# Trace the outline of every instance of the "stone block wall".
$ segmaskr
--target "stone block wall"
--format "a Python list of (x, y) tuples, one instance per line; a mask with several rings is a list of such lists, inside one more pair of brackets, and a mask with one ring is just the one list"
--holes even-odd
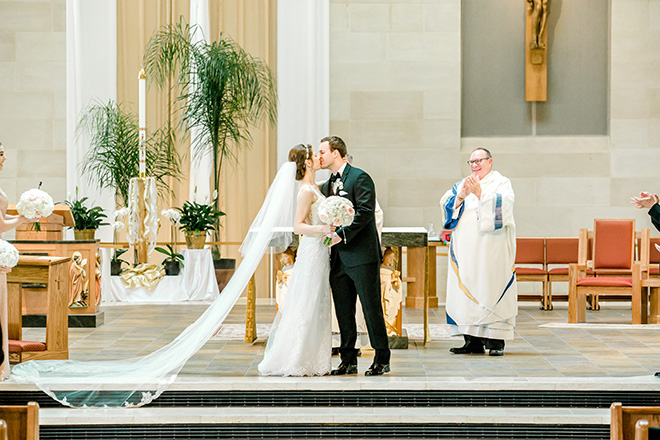
[(65, 199), (65, 169), (66, 45), (66, 0), (46, 0), (41, 2), (8, 1), (0, 2), (0, 83), (0, 141), (4, 146), (8, 159), (0, 176), (0, 187), (7, 193), (10, 203), (15, 203), (22, 192), (43, 182), (42, 188), (47, 191), (58, 201)]

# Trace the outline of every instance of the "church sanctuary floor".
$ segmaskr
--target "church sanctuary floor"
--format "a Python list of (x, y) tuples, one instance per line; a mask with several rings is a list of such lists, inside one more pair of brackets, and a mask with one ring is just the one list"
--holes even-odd
[[(517, 320), (515, 340), (507, 342), (504, 357), (491, 357), (487, 355), (454, 355), (449, 353), (449, 348), (462, 345), (462, 338), (446, 336), (444, 308), (430, 309), (429, 320), (435, 337), (425, 347), (421, 339), (422, 310), (404, 309), (404, 327), (417, 327), (417, 336), (412, 333), (408, 349), (393, 350), (392, 371), (387, 377), (440, 379), (521, 378), (543, 381), (555, 378), (617, 378), (622, 379), (651, 375), (660, 369), (660, 326), (630, 326), (630, 305), (603, 303), (601, 311), (587, 311), (587, 323), (608, 323), (621, 325), (597, 325), (567, 326), (567, 307), (558, 302), (553, 311), (541, 311), (534, 302), (521, 303)], [(97, 328), (69, 328), (70, 358), (77, 360), (119, 359), (147, 354), (169, 342), (205, 310), (206, 304), (153, 304), (137, 305), (104, 306), (105, 323)], [(249, 344), (242, 341), (245, 306), (244, 300), (236, 305), (225, 322), (234, 334), (222, 339), (212, 339), (187, 362), (177, 380), (258, 376), (257, 366), (263, 356), (266, 339), (262, 333), (254, 344)], [(257, 322), (261, 328), (273, 321), (275, 306), (260, 303), (257, 308)], [(44, 329), (24, 328), (23, 338), (27, 340), (44, 340)], [(373, 351), (366, 349), (359, 361), (359, 378), (371, 362)], [(335, 356), (333, 366), (340, 362)]]

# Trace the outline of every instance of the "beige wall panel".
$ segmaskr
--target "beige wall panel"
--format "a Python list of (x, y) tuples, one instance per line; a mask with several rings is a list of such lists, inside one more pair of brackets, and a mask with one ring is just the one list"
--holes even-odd
[(649, 148), (660, 148), (660, 119), (657, 119), (649, 119), (648, 122)]
[(9, 91), (17, 89), (16, 72), (16, 66), (14, 62), (4, 62), (0, 61), (0, 78), (2, 78), (2, 81), (0, 81), (0, 91), (9, 90)]
[(394, 32), (418, 32), (425, 27), (425, 9), (423, 4), (392, 4), (390, 7), (390, 29)]
[(642, 177), (653, 178), (653, 180), (649, 180), (649, 185), (648, 190), (656, 192), (653, 188), (657, 185), (658, 171), (658, 165), (660, 162), (660, 149), (654, 149), (644, 148), (642, 149), (623, 149), (613, 150), (611, 156), (612, 165), (611, 170), (611, 174), (613, 178), (631, 177)]
[[(575, 177), (570, 179), (564, 178), (544, 178), (539, 180), (536, 186), (538, 205), (552, 205), (560, 207), (571, 206), (608, 206), (610, 202), (610, 177), (590, 178)], [(516, 184), (516, 189), (520, 186)]]
[[(26, 150), (20, 149), (15, 157), (18, 161), (17, 174), (22, 178), (42, 179), (51, 178), (63, 178), (61, 169), (65, 169), (65, 157), (61, 151), (48, 151), (42, 150), (38, 151), (38, 160), (34, 160), (36, 155), (34, 150)], [(36, 187), (39, 181), (34, 181), (31, 187)], [(50, 192), (50, 186), (48, 191)]]
[(388, 61), (411, 61), (423, 62), (426, 60), (432, 60), (449, 63), (454, 62), (460, 55), (460, 35), (456, 32), (412, 33), (392, 33), (387, 34), (386, 56)]
[(390, 28), (390, 9), (388, 4), (376, 4), (354, 3), (348, 5), (349, 25), (350, 32), (387, 32)]
[[(611, 91), (611, 101), (612, 111), (610, 115), (612, 119), (632, 119), (654, 117), (650, 113), (650, 104), (652, 97), (647, 89), (643, 88), (633, 89), (627, 88), (625, 89), (616, 89)], [(660, 104), (657, 109), (660, 110)]]
[[(388, 208), (423, 208), (431, 206), (437, 206), (442, 196), (447, 190), (451, 189), (455, 182), (453, 179), (444, 179), (439, 177), (431, 178), (400, 178), (402, 179), (392, 178), (388, 179), (387, 189), (388, 191)], [(407, 223), (396, 226), (411, 226), (411, 219), (417, 219), (415, 226), (424, 226), (420, 218), (411, 217), (407, 218)]]
[(423, 140), (423, 122), (420, 120), (353, 120), (351, 123), (351, 133), (352, 145), (361, 147), (382, 148), (389, 148), (396, 147), (404, 149), (421, 145)]
[(648, 146), (649, 139), (648, 132), (648, 119), (616, 119), (612, 118), (610, 122), (610, 132), (612, 148), (623, 148), (630, 149), (643, 148)]
[(52, 21), (53, 31), (58, 32), (66, 32), (66, 0), (55, 0), (52, 4), (53, 12)]
[(460, 124), (460, 118), (457, 118), (456, 109), (460, 107), (460, 100), (461, 98), (460, 91), (438, 90), (423, 91), (424, 101), (424, 118), (429, 119), (452, 119), (458, 121)]
[[(356, 90), (359, 91), (376, 91), (385, 89), (389, 89), (390, 79), (390, 65), (383, 62), (363, 64), (361, 63), (335, 63), (331, 61), (330, 88), (331, 96), (335, 93), (344, 93)], [(337, 119), (346, 119), (350, 118), (350, 113), (347, 113)]]
[(644, 29), (648, 28), (649, 22), (649, 2), (645, 1), (612, 1), (612, 16), (611, 27), (613, 31), (617, 31), (627, 29), (641, 28)]
[(15, 34), (11, 33), (2, 33), (0, 36), (0, 61), (11, 61), (15, 60), (16, 54)]
[(349, 24), (348, 3), (332, 3), (329, 5), (330, 21), (334, 32), (345, 32), (349, 30)]
[(424, 4), (424, 29), (431, 32), (438, 31), (460, 33), (461, 17), (461, 5), (460, 1), (452, 1), (440, 2)]
[(515, 206), (519, 207), (526, 206), (534, 206), (538, 203), (536, 186), (539, 179), (537, 178), (514, 178), (512, 184), (515, 195)]
[(386, 60), (386, 39), (384, 34), (376, 33), (338, 33), (333, 35), (330, 41), (330, 57), (333, 63), (372, 63)]
[(424, 119), (422, 130), (423, 142), (421, 146), (425, 148), (431, 148), (444, 150), (443, 154), (451, 156), (455, 155), (451, 150), (455, 151), (460, 145), (460, 119)]
[[(373, 179), (386, 178), (388, 175), (388, 158), (392, 152), (388, 150), (384, 150), (363, 148), (350, 148), (350, 152), (353, 157), (353, 163), (356, 167), (364, 169)], [(347, 145), (350, 145), (346, 139), (340, 135), (347, 143)], [(332, 130), (334, 132), (340, 132)]]
[(66, 56), (66, 43), (65, 32), (18, 32), (15, 37), (16, 55), (16, 60), (21, 61), (57, 61), (61, 62)]
[(3, 99), (0, 99), (0, 124), (4, 125), (10, 123), (10, 121), (25, 120), (52, 120), (54, 116), (53, 92), (45, 91), (41, 92), (37, 91), (8, 91), (1, 94)]
[[(457, 62), (453, 63), (428, 61), (430, 62), (410, 62), (393, 64), (390, 69), (389, 76), (389, 88), (396, 90), (447, 90), (460, 92), (460, 64)], [(460, 118), (460, 108), (457, 108), (457, 118)]]
[[(450, 157), (444, 152), (440, 150), (408, 148), (404, 151), (392, 151), (387, 155), (388, 159), (388, 176), (394, 177), (399, 176), (409, 176), (418, 179), (428, 179), (439, 178), (456, 180), (461, 177), (455, 171), (460, 168), (457, 156)], [(421, 186), (417, 190), (421, 190)]]
[[(37, 150), (47, 150), (52, 148), (53, 144), (53, 129), (54, 121), (50, 119), (44, 119), (40, 120), (18, 120), (11, 123), (3, 124), (2, 135), (2, 141), (3, 145), (10, 146), (22, 150), (31, 150), (33, 154)], [(2, 174), (6, 172), (5, 168)], [(12, 160), (16, 160), (15, 156)]]
[(66, 82), (66, 67), (62, 62), (42, 61), (34, 61), (30, 62), (18, 62), (15, 69), (16, 79), (16, 86), (18, 89), (35, 91), (44, 90), (54, 90), (59, 88)]
[(424, 101), (422, 92), (353, 92), (350, 96), (350, 115), (353, 120), (368, 119), (421, 119), (423, 114), (423, 105)]
[(3, 32), (41, 32), (53, 29), (53, 13), (52, 2), (47, 1), (36, 3), (29, 3), (17, 1), (10, 1), (6, 2), (0, 2), (0, 17), (2, 17), (3, 28)]

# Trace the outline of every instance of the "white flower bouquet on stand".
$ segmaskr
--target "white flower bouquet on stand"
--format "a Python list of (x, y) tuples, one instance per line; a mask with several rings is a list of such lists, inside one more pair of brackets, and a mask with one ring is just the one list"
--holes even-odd
[(0, 240), (0, 266), (7, 267), (12, 267), (16, 266), (19, 260), (19, 253), (13, 245), (8, 242), (4, 240)]
[[(323, 201), (320, 206), (318, 211), (320, 220), (326, 224), (338, 227), (345, 227), (351, 225), (354, 219), (355, 213), (353, 205), (350, 200), (339, 196), (330, 196)], [(326, 246), (330, 245), (332, 240), (330, 236), (326, 236), (323, 242)]]
[[(52, 214), (54, 207), (54, 203), (52, 197), (47, 193), (39, 189), (34, 188), (23, 193), (20, 197), (19, 202), (16, 206), (17, 212), (28, 220), (47, 217)], [(35, 231), (41, 231), (39, 222), (35, 222)]]

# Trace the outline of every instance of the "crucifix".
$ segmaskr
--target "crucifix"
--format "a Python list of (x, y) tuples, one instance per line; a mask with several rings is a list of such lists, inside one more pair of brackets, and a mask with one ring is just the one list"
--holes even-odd
[(547, 25), (548, 9), (550, 0), (526, 0), (527, 6), (525, 40), (525, 97), (527, 102), (538, 101), (547, 101)]

